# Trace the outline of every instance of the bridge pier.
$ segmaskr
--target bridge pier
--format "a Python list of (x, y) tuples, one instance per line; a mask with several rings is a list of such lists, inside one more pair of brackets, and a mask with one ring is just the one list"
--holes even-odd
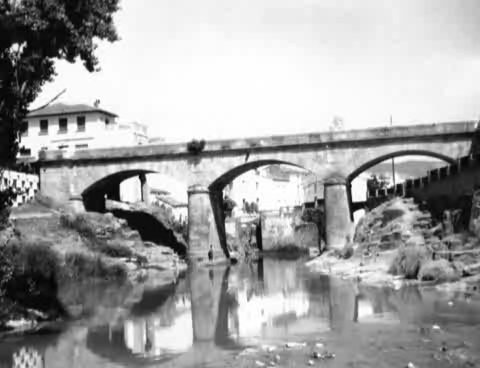
[(327, 250), (332, 249), (342, 249), (347, 242), (347, 238), (352, 240), (353, 222), (351, 215), (350, 204), (350, 187), (347, 183), (347, 179), (337, 176), (328, 178), (324, 182), (324, 195), (325, 217), (325, 223), (326, 245)]
[(143, 173), (139, 175), (139, 176), (141, 191), (141, 201), (148, 205), (149, 203), (150, 205), (150, 189), (147, 182), (146, 175)]
[(200, 262), (208, 259), (208, 254), (211, 244), (213, 247), (214, 259), (226, 257), (220, 241), (219, 231), (217, 225), (217, 221), (220, 220), (219, 226), (222, 226), (219, 211), (220, 204), (216, 203), (216, 195), (211, 193), (207, 187), (199, 184), (188, 187), (188, 255), (191, 261), (196, 262)]

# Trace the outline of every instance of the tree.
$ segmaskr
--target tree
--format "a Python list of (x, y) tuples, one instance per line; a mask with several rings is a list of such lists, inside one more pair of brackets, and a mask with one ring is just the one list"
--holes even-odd
[(334, 116), (329, 128), (330, 131), (340, 131), (344, 130), (344, 121), (342, 117), (338, 116)]
[(94, 54), (99, 39), (111, 42), (119, 40), (113, 21), (113, 14), (119, 9), (118, 0), (0, 0), (0, 174), (14, 163), (19, 147), (22, 122), (28, 111), (28, 105), (35, 100), (44, 84), (52, 80), (55, 75), (54, 61), (62, 59), (73, 63), (79, 58), (89, 72), (98, 71), (98, 60)]

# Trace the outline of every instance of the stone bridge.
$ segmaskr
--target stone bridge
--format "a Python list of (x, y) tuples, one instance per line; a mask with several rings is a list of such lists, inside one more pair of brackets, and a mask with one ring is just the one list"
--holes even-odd
[(351, 236), (353, 231), (352, 220), (351, 183), (360, 173), (389, 158), (410, 155), (430, 156), (452, 163), (459, 157), (469, 155), (476, 130), (476, 121), (390, 127), (371, 129), (230, 140), (208, 141), (203, 151), (196, 154), (188, 152), (186, 143), (154, 145), (77, 151), (71, 154), (60, 151), (49, 151), (39, 160), (41, 193), (63, 202), (72, 202), (76, 208), (90, 210), (103, 210), (105, 198), (118, 199), (120, 183), (127, 178), (139, 176), (145, 200), (149, 200), (145, 173), (157, 173), (175, 178), (188, 184), (189, 254), (193, 260), (200, 260), (206, 257), (210, 243), (214, 246), (215, 256), (229, 257), (229, 250), (226, 243), (222, 191), (224, 187), (239, 175), (261, 166), (273, 164), (286, 164), (304, 168), (323, 183), (326, 217), (326, 247), (342, 247), (347, 236)]

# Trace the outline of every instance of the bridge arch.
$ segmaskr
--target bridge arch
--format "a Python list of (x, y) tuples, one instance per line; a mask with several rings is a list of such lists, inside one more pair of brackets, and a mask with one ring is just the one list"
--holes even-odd
[[(223, 253), (228, 259), (230, 252), (226, 239), (225, 216), (223, 209), (223, 189), (237, 177), (249, 171), (263, 166), (274, 165), (286, 165), (296, 167), (308, 172), (311, 171), (297, 164), (284, 160), (266, 158), (268, 159), (259, 159), (248, 162), (244, 162), (238, 165), (228, 168), (211, 181), (207, 187), (197, 186), (189, 189), (189, 247), (191, 255), (195, 259), (203, 259), (208, 252), (209, 245), (212, 245), (215, 253), (219, 255)], [(196, 212), (204, 214), (204, 216), (196, 216)], [(192, 214), (190, 217), (190, 210)]]
[(362, 173), (372, 167), (382, 162), (391, 158), (406, 156), (423, 156), (435, 158), (442, 160), (450, 164), (454, 164), (456, 161), (455, 159), (441, 153), (432, 151), (424, 150), (402, 150), (388, 153), (366, 162), (350, 173), (347, 177), (347, 183), (350, 183), (357, 177)]
[[(108, 208), (108, 211), (112, 213), (115, 217), (121, 218), (127, 221), (129, 227), (138, 231), (142, 240), (164, 245), (169, 247), (182, 257), (186, 255), (187, 251), (185, 242), (177, 237), (170, 222), (165, 216), (163, 211), (159, 212), (149, 207), (136, 206), (134, 205), (130, 206), (126, 205), (126, 208), (118, 206)], [(110, 199), (116, 201), (121, 201), (120, 194), (120, 184), (125, 180), (136, 177), (140, 178), (138, 186), (144, 200), (148, 195), (149, 189), (146, 183), (145, 175), (158, 173), (156, 171), (143, 169), (134, 169), (121, 171), (105, 176), (91, 184), (81, 193), (85, 211), (104, 212), (107, 210), (106, 205), (106, 199)]]
[(119, 189), (120, 185), (123, 181), (133, 177), (140, 176), (156, 172), (155, 171), (149, 170), (136, 169), (134, 170), (127, 170), (121, 171), (105, 176), (91, 184), (80, 193), (86, 210), (89, 211), (94, 211), (103, 212), (105, 209), (105, 202), (104, 204), (105, 195), (110, 199), (120, 201), (120, 193)]
[(259, 168), (263, 166), (276, 165), (286, 165), (296, 167), (302, 169), (306, 171), (311, 171), (295, 163), (290, 162), (276, 159), (263, 159), (249, 162), (239, 165), (225, 172), (215, 179), (209, 186), (209, 191), (220, 191), (224, 189), (227, 184), (231, 182), (236, 178), (241, 175), (251, 170)]

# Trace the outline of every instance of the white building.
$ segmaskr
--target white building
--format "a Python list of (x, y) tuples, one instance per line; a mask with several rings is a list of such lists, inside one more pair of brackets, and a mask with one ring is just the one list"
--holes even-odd
[(236, 212), (243, 207), (243, 200), (249, 203), (257, 203), (258, 198), (258, 207), (259, 211), (277, 210), (282, 207), (291, 207), (303, 204), (304, 200), (302, 182), (306, 170), (288, 167), (284, 165), (271, 165), (254, 170), (251, 170), (239, 176), (229, 185), (225, 189), (225, 194), (235, 201), (237, 205), (234, 212)]
[(77, 104), (71, 105), (60, 103), (56, 103), (42, 109), (30, 112), (23, 123), (20, 146), (23, 147), (19, 154), (24, 157), (38, 157), (38, 153), (42, 150), (56, 150), (60, 149), (70, 151), (85, 149), (114, 147), (144, 144), (148, 142), (147, 126), (135, 122), (131, 123), (118, 123), (116, 114), (103, 109), (97, 106), (91, 106), (84, 104)]

